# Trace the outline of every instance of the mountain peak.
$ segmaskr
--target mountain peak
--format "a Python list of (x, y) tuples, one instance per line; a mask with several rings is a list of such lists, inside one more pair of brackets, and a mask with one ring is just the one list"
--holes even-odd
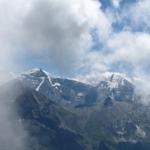
[(103, 74), (101, 78), (100, 82), (97, 86), (98, 90), (100, 94), (101, 97), (102, 93), (108, 93), (104, 95), (107, 97), (109, 96), (112, 97), (116, 100), (120, 101), (125, 100), (133, 100), (134, 94), (134, 84), (131, 79), (128, 78), (125, 74), (114, 72), (107, 72)]
[(45, 77), (50, 73), (48, 73), (42, 69), (40, 68), (34, 68), (22, 74), (34, 76), (37, 77)]
[(126, 74), (117, 72), (106, 72), (104, 73), (103, 73), (101, 78), (104, 80), (112, 82), (113, 81), (120, 81), (125, 80), (131, 83), (132, 82), (130, 78), (129, 77), (128, 78)]

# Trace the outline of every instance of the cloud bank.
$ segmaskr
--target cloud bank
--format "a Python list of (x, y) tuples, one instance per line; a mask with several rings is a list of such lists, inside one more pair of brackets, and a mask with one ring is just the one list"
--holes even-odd
[(26, 142), (27, 133), (24, 129), (22, 122), (22, 121), (19, 117), (16, 110), (16, 106), (15, 101), (16, 99), (19, 95), (18, 91), (16, 91), (12, 90), (12, 85), (8, 84), (4, 85), (6, 86), (0, 86), (0, 124), (0, 145), (1, 149), (6, 150), (26, 150), (26, 145), (25, 140)]
[[(94, 0), (66, 0), (62, 1), (58, 0), (16, 0), (12, 1), (4, 0), (0, 0), (0, 18), (1, 22), (0, 27), (0, 49), (1, 53), (0, 58), (0, 70), (14, 70), (22, 67), (21, 63), (19, 63), (20, 59), (29, 57), (44, 62), (48, 66), (52, 66), (61, 73), (66, 73), (67, 76), (71, 75), (77, 78), (83, 79), (87, 82), (97, 81), (101, 73), (107, 71), (120, 71), (134, 76), (149, 75), (149, 69), (150, 63), (149, 59), (150, 53), (150, 33), (149, 35), (150, 27), (149, 19), (150, 20), (149, 10), (150, 2), (149, 0), (138, 0), (123, 6), (124, 0), (111, 0), (113, 7), (109, 7), (105, 10), (101, 9), (103, 5), (102, 1)], [(25, 60), (23, 63), (26, 64)]]
[(45, 60), (47, 64), (48, 63), (53, 65), (57, 68), (61, 70), (67, 71), (73, 68), (74, 64), (80, 60), (88, 51), (91, 47), (93, 43), (91, 32), (92, 29), (97, 29), (98, 35), (100, 39), (104, 40), (108, 35), (110, 31), (111, 26), (109, 21), (101, 9), (101, 5), (99, 1), (95, 0), (66, 0), (62, 1), (58, 0), (43, 0), (45, 1), (37, 0), (26, 1), (24, 0), (15, 0), (12, 2), (1, 0), (0, 3), (1, 11), (0, 16), (1, 22), (3, 22), (0, 26), (1, 30), (0, 41), (1, 39), (0, 48), (2, 53), (1, 58), (1, 64), (5, 64), (5, 66), (12, 66), (12, 64), (16, 65), (14, 61), (19, 57), (29, 53), (35, 57)]
[[(112, 26), (111, 34), (109, 36), (105, 41), (98, 51), (90, 53), (88, 53), (88, 58), (82, 65), (82, 69), (88, 68), (87, 71), (87, 75), (83, 76), (84, 81), (87, 77), (87, 82), (91, 82), (95, 79), (97, 80), (101, 73), (105, 71), (119, 71), (131, 75), (132, 77), (136, 76), (140, 76), (144, 74), (144, 76), (149, 76), (149, 71), (150, 61), (149, 63), (150, 49), (149, 45), (150, 41), (150, 35), (149, 33), (150, 29), (149, 27), (150, 23), (148, 22), (150, 15), (149, 11), (150, 1), (146, 0), (139, 0), (129, 5), (127, 4), (121, 7), (119, 4), (119, 1), (112, 1), (112, 3), (117, 5), (118, 9), (108, 8), (105, 12), (106, 16), (108, 16)], [(82, 80), (81, 76), (78, 77)]]

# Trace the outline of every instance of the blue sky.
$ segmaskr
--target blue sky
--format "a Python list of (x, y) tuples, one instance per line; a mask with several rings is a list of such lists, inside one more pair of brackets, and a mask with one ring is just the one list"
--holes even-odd
[(48, 71), (52, 74), (67, 77), (83, 77), (85, 79), (90, 76), (97, 78), (97, 76), (103, 72), (108, 71), (122, 72), (132, 76), (149, 74), (149, 69), (150, 63), (149, 59), (150, 53), (150, 37), (149, 33), (150, 29), (150, 25), (149, 21), (150, 17), (150, 1), (148, 0), (67, 0), (62, 1), (58, 0), (33, 0), (29, 1), (21, 0), (14, 0), (12, 3), (5, 0), (1, 0), (0, 3), (0, 16), (1, 22), (0, 29), (0, 47), (1, 51), (0, 60), (1, 65), (0, 70), (14, 71), (21, 72), (32, 68), (39, 67)]
[[(110, 7), (113, 8), (112, 0), (98, 0), (101, 2), (102, 6), (102, 7), (104, 10)], [(139, 0), (123, 0), (121, 1), (120, 2), (120, 8), (125, 7), (123, 6), (131, 5)]]

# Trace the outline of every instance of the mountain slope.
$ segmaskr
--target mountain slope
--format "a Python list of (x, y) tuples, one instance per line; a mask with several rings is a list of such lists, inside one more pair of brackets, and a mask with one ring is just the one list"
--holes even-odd
[(83, 83), (72, 80), (66, 79), (56, 78), (52, 77), (45, 71), (41, 69), (33, 69), (21, 75), (18, 79), (25, 84), (31, 88), (35, 89), (36, 91), (40, 92), (46, 96), (47, 97), (53, 100), (62, 104), (63, 105), (68, 105), (75, 106), (85, 104), (89, 105), (88, 104), (96, 102), (97, 94), (95, 88), (92, 86), (84, 84)]
[(51, 77), (50, 74), (45, 71), (41, 69), (33, 69), (23, 74), (18, 78), (28, 86), (40, 92), (45, 95), (45, 96), (62, 104), (63, 105), (77, 106), (92, 105), (99, 102), (103, 101), (109, 97), (110, 97), (114, 100), (119, 101), (130, 101), (130, 102), (134, 101), (135, 97), (134, 88), (135, 88), (133, 83), (124, 75), (119, 73), (114, 73), (108, 72), (102, 75), (101, 79), (98, 85), (94, 86), (75, 81), (76, 80), (63, 79), (55, 77)]
[(5, 101), (3, 102), (8, 104), (6, 105), (8, 106), (14, 110), (16, 111), (12, 113), (16, 114), (16, 116), (15, 120), (11, 124), (15, 124), (16, 128), (21, 121), (23, 128), (27, 134), (27, 138), (23, 140), (27, 141), (26, 142), (26, 146), (25, 144), (27, 150), (50, 150), (48, 149), (55, 150), (78, 150), (76, 149), (81, 150), (88, 149), (88, 148), (84, 139), (81, 135), (72, 130), (74, 129), (72, 128), (77, 128), (78, 126), (76, 122), (76, 118), (75, 114), (72, 113), (66, 110), (60, 106), (56, 104), (39, 93), (29, 88), (28, 88), (20, 82), (16, 81), (14, 81), (0, 88), (1, 89), (0, 94), (0, 99)]
[(115, 100), (120, 101), (133, 101), (134, 99), (135, 94), (134, 91), (134, 85), (131, 81), (131, 80), (127, 78), (124, 74), (118, 73), (107, 72), (103, 74), (101, 78), (102, 78), (100, 82), (97, 86), (97, 88), (99, 95), (99, 99), (107, 99), (105, 98), (110, 97)]
[(4, 85), (0, 89), (0, 98), (3, 99), (6, 104), (13, 106), (17, 118), (15, 124), (22, 123), (23, 127), (28, 134), (27, 143), (26, 145), (29, 150), (72, 150), (142, 150), (150, 150), (150, 141), (149, 143), (150, 135), (150, 106), (144, 106), (134, 99), (134, 86), (132, 82), (125, 77), (119, 74), (109, 73), (109, 75), (105, 78), (95, 87), (71, 80), (51, 77), (48, 73), (40, 69), (36, 69), (21, 75), (21, 76), (15, 80)]

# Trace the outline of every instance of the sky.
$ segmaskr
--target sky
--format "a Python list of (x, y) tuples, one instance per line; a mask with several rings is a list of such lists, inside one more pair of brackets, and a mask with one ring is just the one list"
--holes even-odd
[[(73, 78), (83, 82), (95, 85), (100, 79), (101, 74), (108, 71), (124, 73), (134, 79), (135, 89), (139, 95), (142, 95), (142, 101), (146, 104), (150, 102), (149, 98), (150, 94), (150, 85), (148, 81), (150, 80), (150, 0), (0, 0), (0, 79), (4, 80), (10, 77), (2, 73), (4, 72), (13, 72), (17, 74), (32, 68), (42, 68), (54, 75), (69, 78)], [(3, 101), (0, 101), (0, 119), (1, 127), (0, 132), (5, 132), (5, 136), (0, 136), (1, 142), (8, 149), (7, 145), (3, 141), (8, 140), (12, 149), (21, 149), (25, 143), (21, 139), (27, 136), (21, 125), (18, 125), (17, 132), (11, 119), (17, 119), (16, 114), (13, 114), (14, 110), (10, 110)], [(18, 133), (18, 128), (20, 132)]]
[(131, 77), (140, 76), (147, 79), (150, 74), (150, 13), (150, 0), (69, 0), (12, 0), (14, 1), (6, 0), (0, 0), (0, 71), (13, 72), (21, 72), (35, 67), (42, 68), (54, 75), (65, 77), (72, 77), (89, 83), (97, 79), (102, 72), (111, 71), (124, 73)]

